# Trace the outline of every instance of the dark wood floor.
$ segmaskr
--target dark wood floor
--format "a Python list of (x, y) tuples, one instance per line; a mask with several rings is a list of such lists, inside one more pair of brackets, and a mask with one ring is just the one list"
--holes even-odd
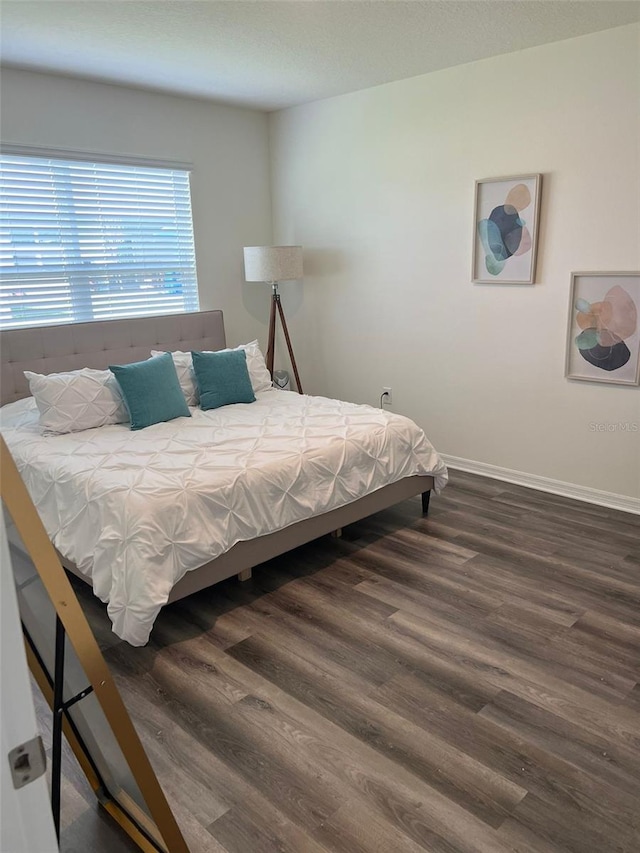
[[(452, 472), (451, 484), (423, 519), (418, 498), (350, 527), (341, 540), (326, 538), (260, 567), (247, 585), (231, 580), (163, 610), (148, 646), (140, 650), (114, 640), (100, 604), (79, 584), (77, 588), (153, 764), (193, 853), (396, 853), (505, 853), (638, 853), (640, 849), (640, 518), (470, 475)], [(63, 851), (123, 851), (135, 848), (96, 808), (68, 758), (64, 790)]]

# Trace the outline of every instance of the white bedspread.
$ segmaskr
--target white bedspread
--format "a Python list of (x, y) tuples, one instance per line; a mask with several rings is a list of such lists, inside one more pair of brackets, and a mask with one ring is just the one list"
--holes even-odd
[(436, 492), (447, 482), (446, 467), (419, 427), (405, 417), (373, 408), (328, 399), (272, 390), (259, 393), (255, 404), (235, 405), (207, 412), (192, 408), (192, 416), (132, 432), (127, 425), (111, 425), (68, 435), (44, 436), (38, 424), (38, 414), (32, 397), (0, 409), (2, 432), (56, 549), (92, 579), (95, 594), (107, 604), (115, 634), (135, 646), (145, 645), (159, 609), (167, 602), (172, 586), (188, 571), (199, 567), (239, 542), (273, 532), (306, 518), (338, 508), (385, 485), (411, 475), (434, 475)]

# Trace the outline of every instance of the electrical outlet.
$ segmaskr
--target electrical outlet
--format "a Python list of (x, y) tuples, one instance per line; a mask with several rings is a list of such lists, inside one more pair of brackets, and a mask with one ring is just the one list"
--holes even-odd
[(382, 401), (384, 405), (392, 405), (392, 387), (383, 387), (382, 392)]

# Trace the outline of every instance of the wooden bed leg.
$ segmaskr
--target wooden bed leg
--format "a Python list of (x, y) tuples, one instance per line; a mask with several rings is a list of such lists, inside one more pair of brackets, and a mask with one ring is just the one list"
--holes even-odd
[(238, 573), (238, 577), (239, 581), (244, 582), (249, 580), (252, 576), (252, 568), (247, 568)]
[(421, 497), (422, 501), (422, 512), (424, 516), (428, 514), (431, 490), (422, 493)]
[(342, 528), (338, 528), (333, 531), (331, 531), (330, 536), (333, 538), (341, 538), (342, 536)]

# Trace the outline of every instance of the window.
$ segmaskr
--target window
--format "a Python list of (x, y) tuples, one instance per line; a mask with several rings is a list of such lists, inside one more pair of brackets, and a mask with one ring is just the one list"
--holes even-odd
[(0, 156), (0, 327), (9, 328), (199, 310), (188, 170), (4, 154)]

